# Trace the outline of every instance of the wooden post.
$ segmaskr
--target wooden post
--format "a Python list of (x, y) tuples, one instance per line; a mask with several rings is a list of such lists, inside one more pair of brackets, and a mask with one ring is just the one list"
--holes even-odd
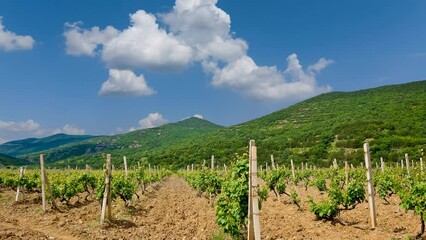
[(404, 168), (404, 164), (402, 158), (401, 160), (401, 167), (402, 171)]
[(43, 154), (40, 154), (40, 161), (41, 179), (42, 185), (41, 183), (42, 197), (42, 209), (44, 213), (46, 210), (46, 201), (45, 186), (45, 182), (44, 165), (44, 158)]
[(211, 158), (211, 170), (213, 171), (215, 166), (214, 159), (214, 155), (212, 155)]
[(368, 186), (368, 200), (370, 211), (371, 225), (373, 230), (377, 225), (376, 216), (375, 202), (374, 198), (375, 192), (374, 194), (373, 179), (371, 165), (370, 154), (369, 149), (369, 145), (368, 143), (364, 143), (365, 162), (367, 173), (366, 171)]
[(350, 164), (352, 170), (353, 168), (354, 170), (354, 168), (353, 164)]
[(108, 214), (107, 218), (110, 219), (111, 219), (111, 194), (110, 187), (111, 167), (111, 155), (107, 153), (106, 168), (107, 172), (106, 173), (105, 184), (105, 188), (103, 196), (102, 206), (101, 213), (100, 224), (103, 224), (105, 219), (106, 208), (108, 208)]
[(50, 181), (49, 183), (48, 177), (44, 168), (44, 173), (45, 183), (47, 187), (48, 192), (50, 197), (50, 202), (53, 208), (56, 209), (57, 209), (56, 202), (55, 204), (55, 199), (53, 197), (52, 191), (50, 185)]
[(249, 200), (249, 214), (248, 231), (248, 235), (247, 240), (260, 240), (260, 231), (259, 210), (258, 193), (257, 193), (259, 185), (258, 186), (257, 171), (257, 149), (254, 140), (250, 141), (249, 160)]
[(292, 176), (294, 180), (295, 178), (295, 172), (293, 160), (291, 158), (291, 164)]
[(383, 157), (380, 157), (381, 165), (381, 170), (383, 173), (385, 169), (385, 165), (384, 162)]
[(126, 156), (123, 156), (124, 167), (125, 173), (126, 178), (128, 174), (127, 164), (127, 160)]
[(140, 166), (140, 162), (138, 160), (137, 164), (138, 162), (138, 171), (141, 167)]
[(423, 172), (423, 159), (424, 158), (420, 157), (420, 167), (422, 174)]
[(333, 163), (334, 168), (336, 168), (337, 170), (338, 167), (336, 158), (334, 158)]
[(271, 156), (271, 165), (273, 170), (276, 170), (276, 168), (274, 160), (274, 156), (272, 154)]
[[(18, 184), (16, 193), (15, 202), (17, 202), (19, 198), (20, 190), (20, 185)], [(22, 167), (20, 167), (19, 175), (19, 179), (21, 179), (23, 176), (24, 168)]]
[(227, 167), (225, 163), (224, 165), (224, 171), (226, 172), (227, 171)]
[(349, 165), (346, 159), (345, 161), (345, 185), (346, 189), (347, 189), (349, 182)]
[(406, 167), (408, 175), (409, 173), (410, 175), (410, 173), (409, 158), (407, 153), (405, 153)]

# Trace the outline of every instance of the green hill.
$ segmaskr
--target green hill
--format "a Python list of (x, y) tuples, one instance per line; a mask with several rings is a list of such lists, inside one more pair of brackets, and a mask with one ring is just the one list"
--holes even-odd
[(81, 135), (75, 135), (57, 134), (48, 137), (42, 138), (30, 138), (21, 140), (13, 141), (8, 142), (0, 145), (0, 153), (1, 153), (13, 156), (20, 156), (31, 153), (43, 151), (56, 148), (63, 145), (70, 143), (77, 142), (91, 138), (93, 136)]
[(103, 153), (111, 153), (116, 164), (121, 161), (121, 156), (127, 155), (132, 165), (141, 159), (148, 163), (179, 168), (192, 163), (200, 164), (214, 154), (218, 164), (228, 163), (236, 153), (242, 154), (246, 152), (249, 139), (255, 139), (258, 147), (258, 159), (261, 163), (268, 162), (272, 153), (278, 163), (288, 163), (288, 159), (294, 159), (296, 163), (309, 162), (318, 165), (328, 166), (333, 158), (340, 160), (346, 159), (356, 165), (363, 160), (362, 143), (369, 140), (374, 162), (382, 155), (386, 161), (397, 161), (403, 157), (404, 153), (409, 153), (413, 158), (418, 159), (422, 148), (426, 149), (426, 80), (404, 84), (387, 86), (352, 92), (334, 92), (321, 95), (267, 115), (235, 126), (221, 128), (204, 120), (192, 119), (155, 128), (142, 130), (116, 136), (95, 138), (56, 149), (48, 152), (48, 161), (58, 166), (91, 164), (93, 166), (101, 166), (104, 161)]
[(293, 159), (297, 162), (309, 162), (318, 165), (328, 166), (333, 158), (340, 160), (347, 160), (358, 165), (363, 159), (363, 153), (362, 146), (365, 140), (369, 141), (374, 161), (382, 156), (387, 160), (396, 161), (403, 158), (403, 153), (408, 153), (414, 158), (418, 159), (420, 155), (420, 149), (426, 149), (426, 80), (404, 84), (387, 86), (352, 92), (334, 92), (318, 96), (254, 120), (223, 129), (208, 136), (197, 142), (174, 146), (164, 151), (155, 151), (144, 154), (153, 163), (166, 164), (175, 164), (177, 168), (192, 163), (199, 163), (204, 159), (209, 159), (212, 153), (219, 164), (228, 162), (236, 152), (240, 154), (244, 153), (250, 139), (255, 139), (258, 147), (258, 158), (261, 163), (269, 161), (270, 153), (274, 155), (276, 162), (288, 164), (288, 159)]
[[(124, 134), (110, 136), (96, 137), (81, 142), (69, 144), (60, 147), (46, 152), (45, 160), (47, 163), (56, 162), (60, 160), (67, 159), (56, 164), (61, 166), (74, 165), (78, 165), (85, 166), (85, 164), (89, 164), (93, 166), (102, 166), (102, 153), (110, 153), (116, 156), (126, 155), (131, 159), (139, 158), (147, 152), (155, 150), (163, 150), (182, 142), (193, 141), (207, 134), (222, 128), (222, 127), (205, 120), (194, 117), (175, 123), (171, 123), (158, 127), (134, 131)], [(38, 153), (25, 156), (30, 159), (34, 160), (38, 158)]]
[(18, 166), (26, 165), (30, 165), (31, 163), (25, 160), (16, 158), (14, 157), (3, 154), (0, 154), (0, 167)]

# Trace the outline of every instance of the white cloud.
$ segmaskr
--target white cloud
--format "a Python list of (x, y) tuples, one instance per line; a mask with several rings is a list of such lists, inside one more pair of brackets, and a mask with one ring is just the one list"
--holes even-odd
[(3, 24), (3, 18), (4, 17), (0, 16), (0, 50), (8, 51), (21, 50), (28, 50), (32, 49), (35, 43), (34, 39), (30, 36), (26, 35), (24, 36), (18, 35), (15, 33), (7, 30)]
[(229, 63), (223, 68), (217, 67), (214, 62), (205, 62), (203, 66), (205, 70), (213, 75), (212, 85), (218, 87), (228, 87), (255, 99), (264, 100), (273, 99), (278, 100), (301, 99), (307, 98), (318, 94), (331, 91), (331, 86), (317, 86), (316, 79), (316, 73), (333, 61), (329, 60), (321, 59), (316, 63), (308, 67), (307, 71), (304, 70), (299, 61), (296, 54), (292, 54), (287, 58), (288, 64), (287, 69), (281, 73), (275, 66), (271, 67), (267, 66), (258, 66), (251, 57), (245, 56), (235, 61)]
[(125, 68), (142, 68), (154, 70), (170, 70), (181, 69), (187, 66), (191, 60), (192, 56), (192, 52), (191, 48), (178, 41), (173, 35), (160, 28), (156, 21), (156, 17), (141, 10), (140, 10), (130, 16), (131, 20), (131, 26), (118, 35), (105, 45), (102, 54), (102, 58), (109, 66)]
[(85, 134), (85, 130), (79, 128), (73, 125), (69, 124), (64, 125), (62, 128), (44, 128), (38, 123), (30, 119), (26, 121), (17, 122), (13, 121), (4, 121), (0, 120), (0, 137), (6, 137), (9, 139), (21, 139), (31, 137), (43, 137), (60, 133), (63, 133), (73, 135), (81, 135)]
[(91, 28), (90, 30), (82, 29), (80, 27), (82, 24), (82, 22), (78, 22), (74, 23), (65, 23), (66, 30), (63, 34), (66, 40), (66, 53), (72, 55), (78, 56), (83, 55), (95, 56), (97, 47), (101, 44), (105, 44), (113, 38), (117, 36), (120, 32), (113, 27), (108, 26), (103, 30), (96, 26)]
[(8, 142), (8, 141), (2, 138), (0, 138), (0, 144), (2, 144)]
[(0, 130), (13, 131), (33, 131), (37, 130), (40, 126), (39, 124), (34, 121), (30, 119), (24, 122), (20, 122), (8, 121), (8, 122), (0, 120)]
[(204, 119), (203, 115), (199, 114), (195, 114), (192, 116), (200, 119)]
[(67, 124), (62, 128), (62, 132), (66, 134), (75, 135), (83, 135), (85, 134), (85, 130), (68, 124)]
[[(174, 7), (170, 12), (157, 14), (157, 17), (142, 10), (130, 15), (131, 23), (129, 27), (106, 41), (92, 41), (87, 48), (89, 53), (93, 53), (94, 49), (99, 49), (102, 60), (110, 67), (117, 69), (140, 69), (159, 70), (182, 69), (193, 63), (201, 63), (205, 72), (212, 76), (212, 85), (216, 87), (226, 87), (252, 98), (263, 100), (279, 100), (302, 99), (332, 90), (330, 86), (319, 86), (316, 79), (317, 75), (334, 61), (323, 58), (304, 70), (295, 53), (287, 57), (288, 67), (283, 71), (278, 70), (276, 66), (258, 66), (252, 58), (247, 55), (248, 43), (243, 39), (235, 37), (231, 30), (231, 17), (221, 9), (216, 6), (218, 0), (176, 0)], [(99, 28), (95, 27), (90, 30), (76, 29), (79, 34), (99, 33)], [(124, 92), (131, 92), (136, 86), (132, 84), (127, 84)], [(80, 42), (84, 46), (88, 42), (77, 38), (76, 43)], [(145, 88), (148, 88), (141, 74)], [(135, 92), (146, 92), (140, 90)]]
[(136, 76), (131, 70), (127, 70), (109, 69), (109, 77), (107, 81), (103, 83), (99, 92), (99, 95), (151, 95), (155, 93), (155, 91), (147, 85), (143, 75)]
[(165, 124), (169, 122), (167, 119), (163, 118), (161, 114), (157, 113), (149, 113), (148, 116), (138, 121), (139, 125), (140, 126), (130, 128), (129, 131), (134, 131), (139, 129), (143, 129), (157, 127)]

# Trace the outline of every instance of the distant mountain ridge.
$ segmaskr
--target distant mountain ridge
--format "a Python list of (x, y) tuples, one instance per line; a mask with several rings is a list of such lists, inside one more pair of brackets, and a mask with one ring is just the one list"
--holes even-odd
[(13, 141), (7, 142), (0, 145), (0, 153), (6, 154), (12, 156), (18, 157), (35, 152), (45, 151), (48, 150), (53, 149), (66, 144), (73, 143), (81, 141), (92, 138), (94, 136), (84, 135), (69, 135), (61, 133), (50, 136), (42, 138), (31, 138)]
[(0, 167), (2, 167), (7, 166), (5, 167), (14, 166), (30, 165), (33, 164), (25, 160), (13, 157), (8, 155), (2, 154), (0, 152)]
[[(65, 162), (76, 161), (83, 165), (85, 164), (83, 160), (93, 161), (95, 165), (99, 165), (99, 157), (103, 152), (114, 153), (115, 154), (128, 151), (138, 153), (151, 151), (154, 149), (164, 149), (184, 141), (191, 141), (224, 127), (196, 117), (191, 117), (175, 123), (170, 123), (157, 127), (133, 131), (128, 133), (111, 136), (96, 137), (79, 142), (64, 145), (46, 152), (45, 159), (47, 163), (54, 162), (65, 159), (76, 159), (74, 160), (68, 160)], [(38, 153), (27, 154), (26, 157), (34, 161), (38, 157)], [(133, 156), (133, 154), (127, 154), (127, 156)]]
[[(258, 148), (258, 161), (262, 164), (270, 161), (270, 155), (274, 155), (275, 161), (280, 164), (288, 164), (289, 159), (293, 159), (296, 163), (307, 162), (320, 166), (329, 166), (331, 160), (336, 157), (339, 161), (346, 160), (355, 165), (363, 160), (362, 143), (369, 141), (374, 162), (381, 156), (387, 161), (399, 161), (406, 152), (413, 159), (419, 159), (421, 149), (426, 149), (426, 80), (402, 84), (385, 86), (351, 92), (333, 92), (317, 96), (256, 119), (228, 127), (222, 127), (202, 119), (192, 118), (154, 128), (139, 130), (121, 135), (97, 137), (65, 145), (45, 151), (48, 164), (60, 167), (69, 165), (84, 167), (86, 163), (94, 167), (101, 167), (104, 163), (106, 153), (112, 154), (114, 164), (121, 165), (122, 156), (127, 156), (129, 164), (135, 166), (138, 161), (173, 168), (179, 168), (192, 164), (199, 165), (214, 154), (217, 165), (228, 164), (234, 157), (236, 153), (243, 154), (247, 152), (248, 140), (254, 139)], [(24, 156), (34, 162), (38, 157), (38, 152)]]

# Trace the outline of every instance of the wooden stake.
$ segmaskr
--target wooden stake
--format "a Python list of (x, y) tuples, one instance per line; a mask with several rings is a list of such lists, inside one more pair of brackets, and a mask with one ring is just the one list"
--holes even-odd
[(422, 174), (423, 172), (423, 159), (424, 158), (420, 157), (420, 167)]
[(377, 225), (376, 216), (375, 202), (374, 198), (375, 192), (374, 194), (373, 179), (371, 165), (370, 154), (369, 149), (369, 145), (368, 143), (364, 143), (365, 162), (367, 173), (366, 171), (368, 186), (368, 200), (370, 211), (371, 225), (373, 230)]
[(345, 186), (347, 190), (347, 187), (349, 183), (349, 165), (346, 159), (345, 162)]
[(380, 157), (381, 165), (381, 170), (383, 173), (385, 169), (385, 165), (384, 162), (383, 157)]
[(294, 180), (295, 178), (295, 172), (293, 160), (291, 158), (291, 164), (292, 176)]
[(40, 160), (41, 180), (42, 184), (41, 188), (42, 192), (42, 209), (44, 213), (46, 210), (46, 201), (45, 186), (45, 182), (44, 165), (44, 158), (43, 154), (40, 154)]
[(272, 154), (271, 157), (271, 165), (274, 171), (275, 169), (276, 171), (276, 168), (274, 160), (274, 156)]
[(108, 207), (108, 215), (107, 217), (110, 221), (111, 217), (111, 194), (110, 187), (111, 167), (111, 155), (109, 154), (107, 154), (106, 167), (107, 173), (106, 171), (105, 186), (105, 190), (104, 190), (102, 206), (101, 213), (100, 224), (103, 224), (105, 219), (105, 214)]
[(215, 164), (214, 159), (214, 155), (212, 155), (211, 158), (211, 170), (214, 170)]
[(401, 161), (401, 169), (404, 169), (404, 164), (402, 158)]
[(257, 193), (258, 189), (257, 168), (257, 149), (254, 140), (250, 140), (250, 149), (251, 155), (250, 153), (249, 174), (250, 183), (249, 188), (249, 214), (250, 212), (249, 219), (248, 236), (247, 240), (260, 240), (260, 229), (258, 197)]
[(140, 162), (138, 160), (138, 169), (142, 168), (140, 166)]
[(53, 197), (53, 196), (49, 180), (48, 181), (48, 177), (45, 170), (44, 171), (44, 175), (45, 181), (47, 188), (50, 198), (50, 202), (53, 209), (58, 209), (56, 205), (55, 200)]
[(124, 167), (125, 173), (126, 178), (128, 174), (127, 164), (127, 161), (126, 156), (123, 156)]
[(410, 174), (410, 173), (409, 158), (407, 152), (405, 155), (406, 165), (407, 173)]
[[(16, 193), (15, 202), (17, 202), (19, 198), (20, 190), (20, 185), (18, 184)], [(19, 175), (19, 179), (21, 179), (23, 176), (24, 168), (22, 167), (20, 167)]]

